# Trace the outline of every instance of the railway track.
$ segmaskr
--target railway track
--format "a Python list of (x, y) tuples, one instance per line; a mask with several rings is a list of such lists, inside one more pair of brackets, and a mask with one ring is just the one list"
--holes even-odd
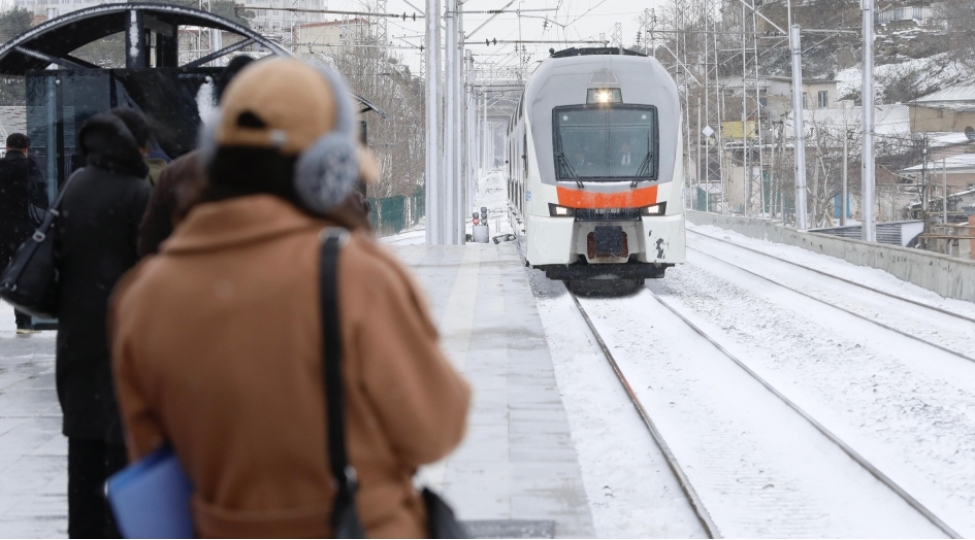
[(603, 340), (588, 314), (574, 293), (569, 293), (573, 301), (596, 340), (598, 346), (613, 370), (638, 413), (667, 462), (669, 468), (677, 479), (682, 491), (688, 500), (700, 523), (710, 538), (721, 538), (720, 532), (672, 451), (653, 421), (616, 361), (610, 349)]
[[(713, 259), (756, 277), (764, 281), (840, 311), (907, 338), (921, 343), (970, 362), (975, 362), (975, 357), (969, 355), (879, 321), (875, 319), (796, 288), (764, 275), (748, 269), (741, 265), (724, 258), (688, 245), (689, 250), (695, 251), (706, 257)], [(968, 323), (975, 324), (975, 319), (921, 302), (899, 296), (812, 268), (732, 242), (694, 231), (690, 231), (696, 234), (717, 242), (754, 253), (820, 275), (829, 277), (837, 281), (908, 304), (926, 309)]]
[(907, 298), (844, 278), (804, 265), (728, 240), (720, 238), (687, 228), (687, 232), (732, 246), (803, 269), (853, 286), (894, 299), (962, 320), (975, 323), (975, 318), (970, 317), (922, 302)]
[[(673, 314), (698, 335), (721, 353), (793, 411), (799, 415), (855, 462), (946, 535), (951, 538), (962, 538), (962, 536), (868, 460), (758, 374), (664, 299), (648, 288), (647, 292), (661, 305)], [(596, 340), (598, 346), (613, 370), (654, 440), (661, 451), (703, 527), (711, 538), (721, 538), (720, 530), (671, 449), (631, 385), (579, 299), (573, 294), (572, 299)]]

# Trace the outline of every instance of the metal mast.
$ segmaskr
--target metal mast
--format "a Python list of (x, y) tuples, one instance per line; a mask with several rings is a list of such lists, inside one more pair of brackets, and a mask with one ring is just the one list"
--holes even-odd
[[(385, 53), (385, 48), (389, 45), (389, 41), (387, 31), (387, 17), (379, 17), (377, 23), (377, 35), (376, 33), (377, 43)], [(387, 0), (376, 0), (376, 12), (382, 14), (388, 13), (387, 8)]]
[(440, 22), (440, 0), (427, 0), (426, 5), (425, 32), (425, 113), (426, 133), (425, 156), (425, 196), (426, 218), (426, 244), (431, 245), (441, 245), (446, 243), (444, 232), (443, 219), (445, 215), (445, 209), (442, 204), (443, 194), (440, 151), (441, 142), (440, 129), (440, 52), (441, 48), (439, 32)]
[(456, 148), (459, 142), (459, 119), (456, 114), (457, 110), (455, 106), (456, 97), (456, 64), (458, 64), (458, 49), (456, 25), (457, 0), (447, 0), (445, 18), (445, 77), (444, 108), (445, 112), (443, 145), (444, 149), (445, 197), (445, 225), (447, 229), (444, 243), (449, 244), (457, 244), (454, 214), (456, 210), (457, 191), (459, 180), (457, 173), (456, 161), (457, 155)]
[(862, 240), (872, 242), (876, 242), (875, 215), (875, 169), (874, 146), (874, 108), (875, 104), (873, 72), (874, 64), (873, 48), (874, 44), (874, 9), (873, 0), (861, 0), (861, 4), (863, 19), (863, 59), (862, 102), (862, 200), (861, 208), (862, 214)]
[(805, 149), (804, 114), (802, 99), (801, 46), (799, 25), (792, 25), (790, 29), (790, 46), (792, 58), (793, 119), (794, 131), (795, 181), (796, 198), (795, 202), (796, 230), (809, 230), (807, 207)]
[(751, 0), (752, 31), (751, 35), (753, 54), (754, 80), (754, 98), (757, 134), (757, 139), (759, 151), (759, 179), (758, 179), (760, 198), (760, 214), (764, 216), (766, 205), (766, 197), (764, 188), (765, 170), (764, 148), (762, 130), (763, 123), (761, 99), (759, 81), (759, 60), (757, 42), (757, 23), (755, 9), (755, 0)]

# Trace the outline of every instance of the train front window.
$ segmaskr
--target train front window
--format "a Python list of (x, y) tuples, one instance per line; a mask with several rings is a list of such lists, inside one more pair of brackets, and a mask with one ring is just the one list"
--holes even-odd
[(623, 104), (556, 107), (553, 111), (554, 146), (556, 175), (558, 180), (598, 181), (639, 180), (655, 180), (657, 175), (657, 127), (655, 107)]

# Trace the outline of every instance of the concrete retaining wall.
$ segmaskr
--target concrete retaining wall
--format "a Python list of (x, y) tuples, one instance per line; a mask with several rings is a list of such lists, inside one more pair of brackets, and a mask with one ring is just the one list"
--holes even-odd
[(731, 230), (750, 237), (799, 247), (845, 260), (853, 264), (881, 269), (899, 278), (934, 292), (944, 297), (975, 302), (975, 262), (958, 259), (930, 252), (888, 245), (878, 244), (814, 233), (802, 233), (762, 219), (734, 217), (688, 210), (685, 215), (689, 221), (697, 225), (710, 225)]

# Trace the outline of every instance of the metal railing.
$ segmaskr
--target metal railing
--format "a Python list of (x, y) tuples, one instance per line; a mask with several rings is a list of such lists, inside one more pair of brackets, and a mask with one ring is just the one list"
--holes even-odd
[(390, 236), (414, 228), (422, 222), (425, 216), (425, 192), (423, 187), (418, 187), (412, 195), (381, 198), (368, 198), (371, 208), (369, 219), (376, 236)]
[(960, 258), (971, 259), (975, 249), (975, 223), (970, 222), (966, 224), (929, 224), (929, 231), (919, 236), (918, 247), (930, 251)]

